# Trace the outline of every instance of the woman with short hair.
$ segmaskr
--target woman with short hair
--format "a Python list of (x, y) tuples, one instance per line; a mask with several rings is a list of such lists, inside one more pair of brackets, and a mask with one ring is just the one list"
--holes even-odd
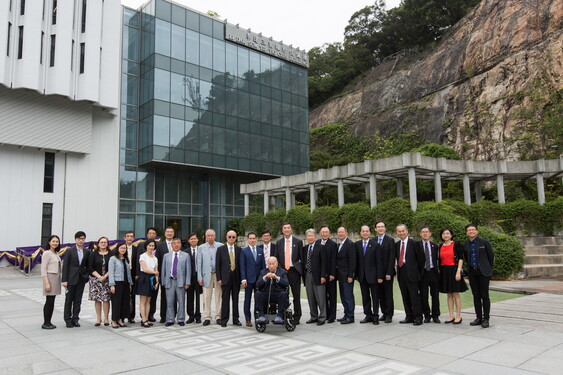
[(54, 329), (57, 327), (51, 323), (54, 307), (55, 297), (61, 294), (61, 260), (58, 254), (60, 247), (60, 238), (56, 235), (52, 235), (48, 238), (41, 260), (41, 274), (43, 281), (43, 295), (47, 297), (43, 309), (44, 318), (43, 329)]

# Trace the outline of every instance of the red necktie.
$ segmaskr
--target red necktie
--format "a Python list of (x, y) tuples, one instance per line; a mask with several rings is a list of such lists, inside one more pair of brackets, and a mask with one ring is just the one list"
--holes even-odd
[(401, 243), (401, 248), (398, 263), (399, 267), (402, 267), (404, 264), (405, 246), (405, 244), (402, 240)]

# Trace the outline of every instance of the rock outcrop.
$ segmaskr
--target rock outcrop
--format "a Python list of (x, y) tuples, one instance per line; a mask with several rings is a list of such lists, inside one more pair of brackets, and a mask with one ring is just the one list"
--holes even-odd
[[(419, 134), (429, 142), (442, 143), (453, 147), (464, 157), (480, 160), (519, 159), (521, 150), (518, 137), (530, 122), (522, 113), (534, 96), (547, 97), (551, 93), (563, 90), (563, 0), (484, 0), (449, 31), (435, 48), (416, 61), (400, 60), (389, 61), (376, 67), (346, 94), (336, 98), (311, 111), (309, 120), (312, 128), (335, 122), (347, 122), (358, 136), (377, 134), (383, 136), (396, 132), (409, 132)], [(538, 138), (537, 147), (548, 147)], [(528, 116), (533, 116), (533, 112), (528, 111)]]

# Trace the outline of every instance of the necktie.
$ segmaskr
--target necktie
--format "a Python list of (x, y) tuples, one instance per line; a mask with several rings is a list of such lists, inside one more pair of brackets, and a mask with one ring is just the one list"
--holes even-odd
[(381, 245), (382, 243), (382, 239), (380, 236), (378, 239), (378, 244)]
[(312, 244), (310, 244), (307, 256), (307, 260), (306, 267), (308, 272), (311, 272), (311, 258), (313, 250), (314, 245)]
[(428, 242), (425, 242), (425, 267), (426, 271), (429, 271), (431, 268), (431, 264), (430, 253), (428, 245)]
[(342, 249), (343, 243), (342, 241), (339, 245), (338, 251), (340, 251)]
[(255, 263), (257, 259), (257, 256), (256, 251), (254, 245), (253, 247), (251, 247), (253, 256), (254, 258)]
[(194, 259), (194, 263), (197, 264), (197, 259), (196, 257), (197, 255), (195, 247), (193, 250), (192, 248), (192, 255)]
[(290, 239), (286, 239), (285, 250), (285, 263), (284, 265), (286, 270), (289, 270), (291, 266), (291, 243)]
[(326, 244), (326, 240), (322, 240), (321, 243), (323, 246)]
[(269, 257), (269, 247), (270, 246), (266, 245), (264, 247), (264, 257), (266, 261)]
[(175, 253), (172, 268), (172, 277), (175, 278), (176, 278), (177, 274), (178, 260), (178, 254), (176, 251)]
[(167, 241), (167, 247), (169, 252), (172, 251), (171, 244), (171, 242)]
[(365, 241), (363, 241), (363, 251), (364, 255), (366, 254), (367, 244), (367, 242)]
[(399, 267), (402, 267), (404, 264), (405, 246), (405, 245), (404, 241), (401, 241), (401, 248), (398, 263)]
[(235, 270), (235, 260), (233, 248), (231, 245), (229, 248), (230, 249), (229, 253), (230, 261), (230, 270), (233, 271)]

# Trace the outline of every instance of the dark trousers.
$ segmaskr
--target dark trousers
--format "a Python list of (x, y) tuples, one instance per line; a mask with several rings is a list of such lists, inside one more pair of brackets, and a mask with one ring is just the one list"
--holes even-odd
[(233, 311), (233, 321), (239, 320), (239, 303), (240, 283), (236, 281), (234, 277), (234, 273), (239, 271), (237, 270), (235, 271), (231, 271), (230, 279), (229, 283), (225, 285), (221, 285), (222, 292), (221, 309), (221, 323), (225, 324), (229, 321), (230, 309), (230, 302), (232, 299)]
[[(244, 305), (243, 309), (246, 321), (251, 321), (251, 317), (252, 317), (250, 308), (251, 306), (252, 293), (256, 291), (256, 285), (255, 283), (249, 284), (251, 283), (247, 283), (247, 285), (245, 288), (245, 294)], [(256, 305), (255, 308), (256, 310)]]
[(53, 316), (55, 298), (56, 296), (52, 295), (54, 296), (46, 296), (46, 299), (43, 310), (44, 318), (44, 324), (47, 325), (51, 324), (52, 314)]
[(84, 289), (85, 284), (79, 281), (77, 285), (68, 285), (65, 297), (64, 312), (64, 319), (66, 323), (73, 322), (78, 322), (81, 308), (82, 297)]
[(420, 297), (419, 290), (418, 282), (413, 282), (409, 281), (405, 270), (399, 269), (398, 274), (399, 285), (405, 310), (407, 320), (420, 319), (422, 318), (421, 301)]
[[(440, 316), (439, 295), (439, 278), (438, 274), (434, 268), (429, 271), (424, 270), (422, 278), (419, 284), (420, 290), (421, 300), (421, 304), (422, 312), (425, 317), (432, 317), (436, 318)], [(432, 307), (430, 310), (429, 299), (429, 289), (432, 302)]]
[[(151, 296), (149, 313), (148, 318), (150, 319), (154, 319), (154, 315), (156, 312), (156, 306), (158, 294), (158, 288), (154, 290), (153, 289)], [(163, 314), (165, 315), (165, 310)]]
[(202, 288), (199, 284), (196, 278), (192, 278), (191, 285), (189, 289), (188, 287), (187, 294), (186, 311), (189, 318), (193, 318), (197, 320), (201, 319), (200, 301), (200, 297), (202, 293)]
[(287, 273), (292, 296), (293, 296), (294, 312), (294, 318), (297, 322), (301, 318), (302, 314), (300, 299), (301, 285), (301, 274), (294, 268), (296, 267), (291, 267)]
[[(136, 304), (135, 297), (136, 299), (135, 289), (135, 285), (131, 286), (129, 301), (130, 301), (129, 315), (128, 317), (130, 321), (133, 320), (134, 320), (135, 316), (136, 308)], [(135, 283), (135, 280), (132, 281)]]
[(393, 284), (394, 277), (392, 276), (390, 280), (384, 279), (382, 284), (377, 284), (379, 303), (381, 309), (382, 315), (388, 317), (392, 317), (394, 314)]
[(112, 310), (111, 319), (116, 322), (124, 319), (129, 316), (129, 311), (130, 307), (129, 300), (130, 296), (129, 283), (125, 281), (116, 281), (115, 289), (115, 293), (111, 295), (111, 306)]
[(378, 318), (379, 305), (378, 290), (378, 284), (369, 284), (365, 281), (361, 281), (360, 284), (361, 295), (362, 297), (363, 311), (366, 317), (373, 317)]
[(354, 315), (355, 301), (353, 291), (354, 285), (354, 281), (348, 284), (347, 280), (339, 280), (339, 289), (341, 300), (344, 310), (344, 318), (350, 320), (354, 320)]
[(166, 319), (166, 313), (167, 305), (166, 292), (165, 288), (161, 284), (161, 288), (160, 295), (161, 295), (160, 300), (160, 315), (161, 321), (165, 321)]
[(274, 292), (273, 290), (269, 296), (269, 288), (267, 288), (263, 291), (255, 291), (255, 305), (258, 312), (259, 316), (264, 316), (267, 312), (267, 307), (268, 301), (273, 302), (277, 302), (278, 310), (278, 316), (284, 318), (284, 313), (287, 306), (288, 300), (288, 295), (286, 291), (282, 291)]
[(480, 270), (470, 268), (469, 273), (469, 281), (473, 296), (474, 300), (474, 305), (475, 311), (477, 318), (482, 319), (490, 319), (490, 308), (489, 287), (490, 277), (486, 277), (481, 274)]
[(326, 298), (327, 304), (327, 319), (332, 320), (336, 320), (337, 302), (337, 279), (327, 282), (326, 284), (327, 300)]

